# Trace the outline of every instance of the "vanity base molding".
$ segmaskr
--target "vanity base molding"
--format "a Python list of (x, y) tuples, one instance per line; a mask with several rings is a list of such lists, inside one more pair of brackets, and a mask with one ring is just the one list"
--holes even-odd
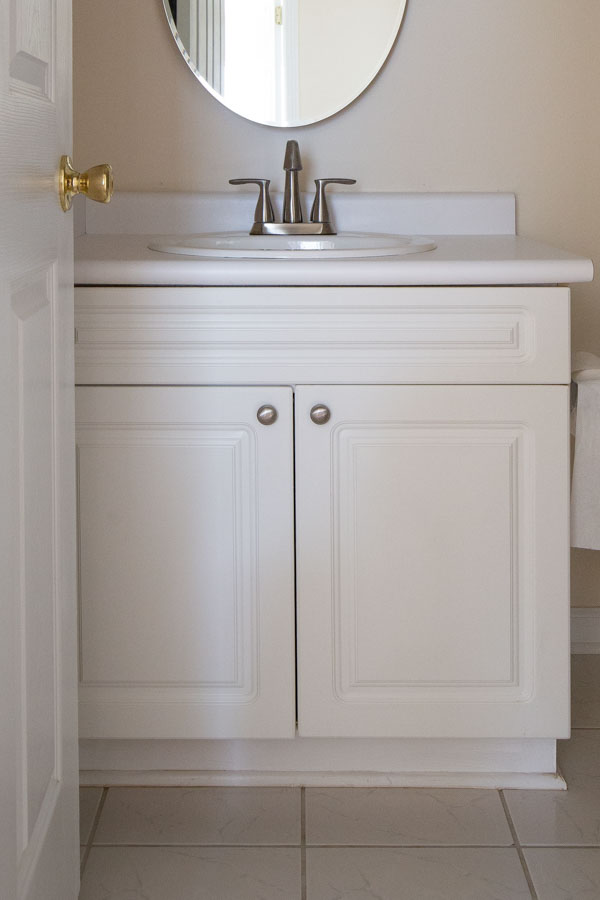
[(298, 739), (291, 741), (177, 741), (119, 741), (85, 740), (80, 743), (81, 785), (130, 786), (296, 786), (319, 787), (401, 787), (566, 790), (566, 783), (556, 768), (556, 743), (553, 739), (505, 740), (438, 740)]

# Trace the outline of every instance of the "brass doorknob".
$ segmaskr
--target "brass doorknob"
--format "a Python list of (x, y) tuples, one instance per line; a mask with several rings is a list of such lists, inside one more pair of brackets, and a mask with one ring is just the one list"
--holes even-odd
[(73, 167), (71, 158), (65, 155), (61, 157), (59, 173), (59, 197), (62, 209), (67, 212), (71, 207), (73, 196), (82, 193), (87, 195), (90, 199), (104, 203), (109, 203), (113, 193), (113, 176), (112, 167), (106, 163), (91, 168), (83, 173), (78, 173)]

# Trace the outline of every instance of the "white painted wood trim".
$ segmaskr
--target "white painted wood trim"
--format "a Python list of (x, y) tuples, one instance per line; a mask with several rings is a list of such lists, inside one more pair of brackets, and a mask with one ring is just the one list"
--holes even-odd
[(178, 288), (176, 300), (172, 288), (84, 288), (76, 290), (76, 379), (78, 384), (335, 384), (412, 384), (501, 384), (570, 383), (569, 290), (563, 287), (475, 287), (253, 288)]
[(103, 770), (81, 771), (80, 786), (175, 787), (230, 787), (403, 787), (426, 788), (522, 789), (533, 790), (567, 790), (567, 784), (560, 773), (384, 773), (358, 772), (267, 772), (145, 771), (135, 772)]
[(84, 740), (80, 742), (81, 785), (142, 785), (355, 786), (466, 787), (564, 789), (565, 783), (556, 768), (556, 741), (552, 739), (317, 739), (297, 737), (291, 740)]
[(571, 654), (600, 654), (600, 607), (594, 608), (579, 608), (573, 607), (571, 611)]

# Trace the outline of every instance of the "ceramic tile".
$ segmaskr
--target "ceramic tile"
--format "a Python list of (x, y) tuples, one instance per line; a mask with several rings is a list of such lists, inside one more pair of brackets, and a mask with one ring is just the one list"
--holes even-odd
[(525, 845), (553, 846), (557, 845), (600, 846), (600, 732), (578, 732), (569, 741), (561, 742), (559, 753), (559, 763), (568, 785), (568, 791), (543, 791), (509, 790), (504, 793), (520, 842)]
[(89, 787), (79, 788), (79, 807), (80, 829), (80, 843), (84, 845), (88, 842), (96, 813), (102, 796), (103, 790), (102, 788)]
[(307, 850), (307, 900), (367, 900), (372, 897), (381, 900), (479, 900), (530, 900), (530, 892), (516, 851), (512, 849), (466, 848), (393, 849), (389, 848), (320, 848)]
[(160, 844), (164, 845), (199, 844), (273, 844), (277, 845), (298, 844), (300, 840), (300, 788), (225, 788), (168, 788), (110, 788), (94, 840), (94, 844)]
[(300, 850), (292, 848), (192, 847), (93, 847), (85, 868), (79, 900), (301, 900)]
[(577, 728), (600, 728), (600, 654), (572, 655), (572, 727)]
[(464, 845), (512, 845), (512, 838), (497, 791), (455, 789), (367, 788), (334, 788), (330, 789), (306, 789), (306, 833), (307, 845), (377, 845), (388, 846), (445, 844)]
[(600, 846), (600, 790), (572, 784), (567, 792), (543, 791), (511, 791), (506, 794), (507, 802), (521, 845), (546, 846), (568, 845), (583, 846)]
[(575, 730), (569, 740), (558, 741), (558, 764), (569, 785), (575, 780), (585, 779), (590, 783), (600, 783), (600, 731), (579, 731)]
[(576, 900), (580, 898), (587, 900), (593, 900), (600, 897), (600, 849), (526, 849), (524, 853), (527, 863), (539, 900)]

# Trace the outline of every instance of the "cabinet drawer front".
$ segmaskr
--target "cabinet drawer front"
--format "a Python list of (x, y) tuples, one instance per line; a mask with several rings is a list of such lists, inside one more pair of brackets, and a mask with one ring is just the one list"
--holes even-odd
[(305, 288), (80, 288), (76, 292), (76, 377), (79, 384), (252, 383), (568, 383), (570, 379), (569, 332), (569, 290), (561, 287), (505, 287), (405, 288), (385, 287)]
[[(80, 724), (82, 737), (124, 738), (291, 737), (294, 733), (294, 620), (292, 434), (292, 397), (290, 388), (78, 388), (77, 437), (80, 588)], [(257, 422), (256, 411), (267, 403), (278, 409), (278, 419), (267, 427)]]
[[(304, 736), (451, 737), (541, 737), (567, 734), (569, 725), (567, 388), (558, 386), (334, 387), (299, 387), (296, 400), (297, 472), (297, 563), (299, 733)], [(315, 404), (326, 404), (332, 414), (328, 423), (315, 425), (309, 415)]]

